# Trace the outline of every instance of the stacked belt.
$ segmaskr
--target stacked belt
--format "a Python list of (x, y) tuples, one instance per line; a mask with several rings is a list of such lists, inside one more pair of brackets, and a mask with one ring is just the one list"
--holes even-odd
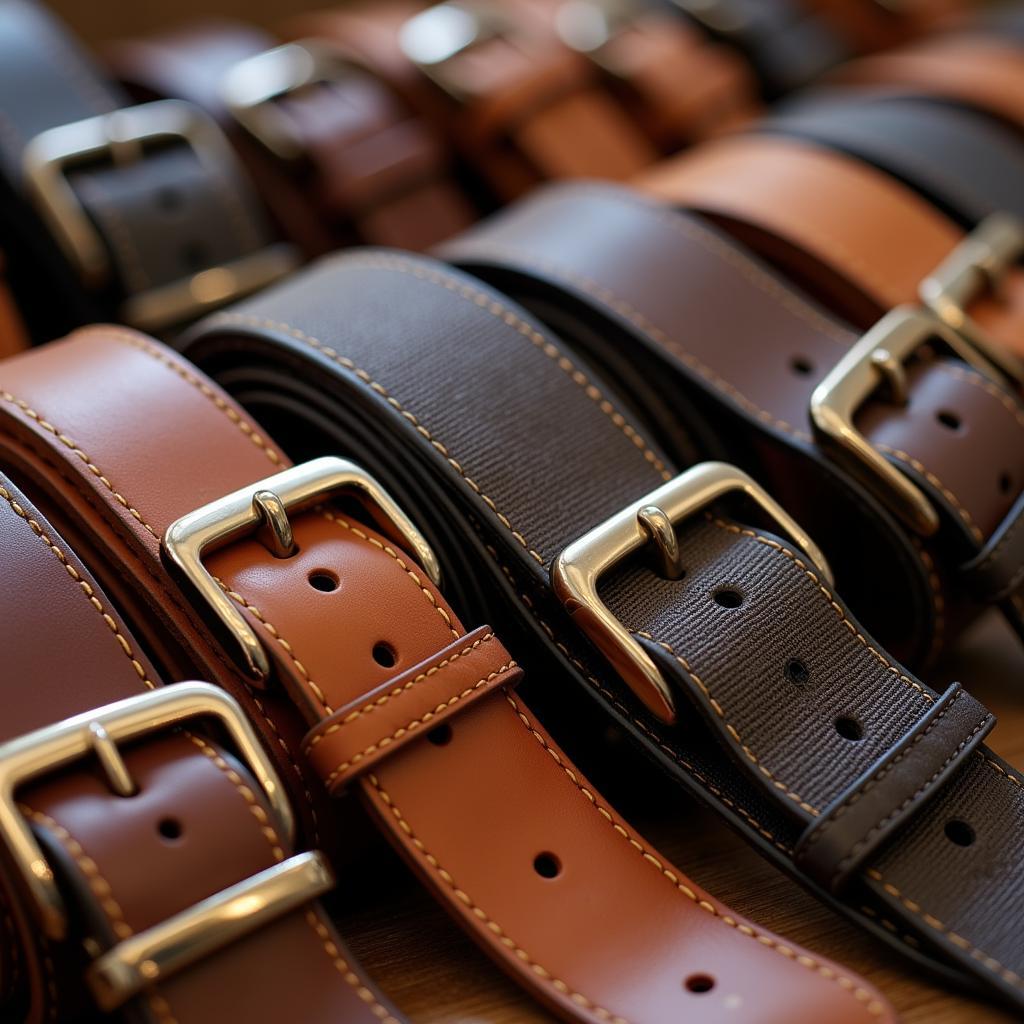
[[(284, 1005), (300, 1020), (396, 1020), (399, 1014), (371, 986), (312, 902), (332, 886), (325, 858), (339, 866), (342, 889), (352, 884), (342, 790), (351, 789), (437, 901), (534, 997), (565, 1019), (586, 1022), (730, 1019), (737, 1007), (756, 1007), (761, 1019), (887, 1020), (891, 1013), (876, 991), (848, 973), (750, 924), (695, 886), (627, 826), (558, 748), (514, 689), (521, 671), (490, 627), (466, 630), (434, 583), (440, 571), (429, 544), (380, 484), (356, 465), (333, 456), (293, 466), (259, 426), (201, 373), (156, 342), (124, 329), (98, 327), (5, 362), (0, 397), (0, 462), (22, 490), (4, 484), (2, 558), (20, 587), (7, 590), (7, 715), (2, 816), (10, 867), (3, 896), (20, 943), (6, 943), (0, 991), (14, 1015), (29, 1002), (35, 1018), (74, 1019), (83, 963), (98, 1005), (162, 1021), (213, 1020), (240, 1006), (252, 1020), (278, 1019)], [(329, 503), (335, 496), (356, 504), (357, 518)], [(450, 570), (450, 590), (459, 591), (467, 572)], [(560, 687), (551, 674), (536, 689)]]
[[(214, 316), (192, 332), (186, 351), (298, 452), (358, 452), (406, 506), (414, 507), (462, 606), (485, 608), (532, 658), (568, 674), (670, 774), (825, 900), (919, 963), (1021, 1002), (1021, 950), (1003, 926), (1003, 909), (1018, 893), (1022, 787), (1015, 772), (981, 745), (993, 718), (957, 685), (933, 691), (867, 634), (838, 596), (826, 557), (800, 525), (743, 470), (721, 462), (693, 464), (715, 443), (739, 457), (807, 469), (794, 486), (845, 495), (826, 511), (859, 532), (891, 520), (868, 488), (858, 491), (827, 456), (815, 457), (808, 424), (784, 425), (718, 373), (743, 364), (735, 339), (780, 337), (795, 325), (839, 360), (853, 339), (749, 257), (703, 226), (620, 191), (551, 192), (445, 248), (448, 255), (515, 289), (543, 318), (559, 322), (560, 337), (491, 286), (433, 260), (380, 250), (337, 257), (237, 308)], [(918, 595), (918, 647), (928, 648), (953, 596), (939, 584), (933, 550), (904, 530), (905, 551), (894, 550), (871, 583), (880, 600), (915, 591), (914, 577), (931, 578), (934, 589)], [(733, 364), (714, 371), (684, 349), (728, 313)], [(1019, 428), (1010, 396), (980, 377), (983, 412), (996, 418), (979, 433)], [(913, 366), (910, 384), (929, 390), (951, 377), (976, 378), (973, 365), (953, 361)], [(882, 403), (863, 421), (897, 433), (915, 429)], [(586, 367), (595, 356), (616, 372), (621, 399)], [(690, 370), (715, 382), (716, 402), (681, 384)], [(1016, 496), (973, 493), (1000, 519)], [(931, 505), (953, 545), (966, 539), (941, 506)], [(785, 354), (777, 376), (811, 392)], [(984, 459), (987, 445), (979, 439), (964, 466)], [(785, 446), (769, 437), (792, 432)]]

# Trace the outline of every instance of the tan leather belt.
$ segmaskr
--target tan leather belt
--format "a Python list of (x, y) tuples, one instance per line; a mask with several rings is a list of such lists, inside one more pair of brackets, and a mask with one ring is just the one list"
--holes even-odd
[[(484, 608), (536, 665), (560, 665), (671, 777), (706, 801), (767, 855), (867, 930), (925, 967), (975, 983), (1019, 1006), (1024, 996), (1019, 945), (1005, 927), (1005, 907), (1024, 886), (1017, 856), (1024, 834), (1024, 792), (1019, 776), (980, 744), (993, 719), (957, 686), (931, 689), (867, 633), (840, 599), (822, 548), (748, 473), (710, 458), (739, 457), (763, 475), (803, 462), (807, 474), (792, 480), (807, 509), (823, 496), (815, 527), (831, 518), (856, 533), (880, 535), (858, 511), (874, 497), (847, 486), (844, 499), (824, 504), (839, 482), (829, 461), (815, 457), (811, 435), (792, 444), (803, 454), (790, 460), (775, 438), (786, 429), (686, 354), (690, 341), (727, 316), (735, 339), (820, 338), (821, 357), (841, 359), (850, 341), (816, 310), (725, 239), (675, 213), (639, 200), (623, 208), (595, 203), (545, 233), (568, 248), (582, 271), (494, 274), (559, 329), (557, 333), (492, 286), (433, 260), (381, 250), (342, 255), (197, 326), (186, 350), (299, 452), (357, 451), (421, 522), (461, 606)], [(922, 555), (909, 541), (868, 579), (877, 602), (887, 602), (900, 580), (894, 564), (921, 575)], [(636, 207), (634, 241), (657, 234), (659, 254), (641, 258), (604, 234)], [(782, 348), (772, 377), (788, 395), (812, 390)], [(912, 358), (909, 385), (943, 386), (946, 370)], [(679, 387), (689, 372), (730, 393), (728, 402)], [(651, 299), (646, 308), (616, 292), (613, 281)], [(886, 421), (886, 407), (864, 410), (864, 425)], [(848, 562), (838, 586), (862, 578)], [(960, 528), (955, 517), (944, 521), (950, 541)], [(1016, 421), (990, 394), (1006, 425)], [(415, 317), (388, 315), (399, 303)]]
[(354, 242), (426, 248), (467, 226), (474, 213), (452, 178), (448, 155), (435, 135), (381, 82), (332, 51), (331, 46), (310, 41), (279, 46), (264, 32), (220, 21), (115, 44), (106, 53), (118, 77), (141, 99), (175, 98), (191, 101), (216, 119), (224, 128), (285, 235), (300, 245), (308, 257)]
[(0, 734), (0, 840), (6, 868), (0, 878), (0, 915), (11, 926), (1, 945), (10, 960), (0, 971), (0, 1012), (5, 1020), (73, 1020), (130, 1007), (133, 1020), (209, 1024), (235, 1011), (254, 1021), (330, 1019), (397, 1024), (396, 1013), (359, 970), (315, 898), (333, 887), (332, 873), (321, 853), (294, 854), (294, 817), (278, 777), (236, 701), (205, 683), (164, 684), (142, 646), (84, 564), (30, 501), (5, 478), (0, 482), (0, 565), (19, 586), (4, 589), (4, 714)]
[(602, 91), (598, 69), (552, 34), (542, 8), (529, 0), (492, 6), (446, 2), (424, 9), (403, 0), (374, 1), (302, 16), (289, 29), (291, 35), (325, 40), (395, 89), (454, 149), (492, 195), (502, 200), (513, 198), (544, 179), (578, 176), (627, 178), (654, 160), (655, 150), (612, 97)]
[(111, 317), (167, 331), (277, 278), (295, 266), (294, 252), (272, 234), (257, 200), (217, 126), (195, 106), (171, 101), (130, 106), (126, 95), (106, 81), (58, 23), (32, 0), (1, 0), (0, 19), (0, 232), (9, 262), (10, 283), (33, 340), (45, 341), (88, 319)]
[[(385, 491), (355, 465), (332, 457), (294, 466), (228, 396), (170, 350), (125, 329), (98, 327), (5, 362), (0, 379), (0, 459), (84, 559), (167, 678), (204, 676), (236, 696), (249, 715), (292, 797), (304, 842), (345, 863), (345, 825), (334, 793), (348, 784), (425, 885), (490, 955), (537, 999), (567, 1019), (594, 1023), (732, 1019), (728, 1006), (756, 1007), (768, 1019), (886, 1020), (890, 1011), (871, 986), (744, 921), (689, 881), (625, 824), (558, 748), (513, 688), (520, 670), (488, 628), (467, 632), (434, 584), (439, 569), (427, 542)], [(359, 519), (325, 503), (338, 495), (364, 504)], [(560, 687), (557, 671), (538, 680), (540, 693)]]

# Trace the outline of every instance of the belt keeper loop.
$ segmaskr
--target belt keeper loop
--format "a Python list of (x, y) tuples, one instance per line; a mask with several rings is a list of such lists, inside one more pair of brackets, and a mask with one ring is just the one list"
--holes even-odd
[(805, 830), (796, 844), (795, 860), (799, 868), (832, 893), (840, 892), (865, 860), (935, 796), (984, 739), (995, 723), (995, 717), (954, 681), (907, 734), (840, 795)]

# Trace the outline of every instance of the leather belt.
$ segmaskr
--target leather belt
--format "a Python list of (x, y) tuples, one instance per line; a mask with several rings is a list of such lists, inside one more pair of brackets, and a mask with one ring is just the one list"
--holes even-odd
[(286, 236), (299, 244), (308, 257), (355, 241), (423, 249), (458, 232), (473, 220), (473, 212), (451, 175), (448, 157), (440, 143), (399, 98), (374, 77), (340, 58), (329, 46), (298, 42), (280, 46), (267, 34), (238, 24), (216, 22), (115, 44), (106, 54), (119, 78), (141, 99), (182, 98), (202, 108), (223, 127)]
[(295, 264), (290, 248), (274, 242), (256, 200), (217, 127), (195, 107), (177, 102), (130, 107), (126, 96), (103, 79), (56, 21), (30, 0), (3, 0), (0, 7), (0, 233), (9, 261), (9, 279), (33, 338), (41, 342), (84, 321), (112, 315), (157, 329), (174, 327), (279, 277)]
[[(744, 921), (691, 883), (627, 826), (562, 753), (513, 688), (520, 671), (489, 628), (467, 632), (432, 581), (439, 573), (430, 546), (378, 483), (353, 464), (333, 457), (294, 466), (230, 398), (181, 359), (141, 334), (99, 326), (5, 362), (0, 382), (0, 457), (88, 561), (141, 640), (172, 676), (201, 674), (236, 694), (258, 728), (300, 810), (305, 840), (343, 860), (342, 807), (325, 796), (348, 784), (429, 890), (499, 963), (542, 1003), (569, 1020), (593, 1022), (732, 1018), (731, 1006), (756, 1007), (766, 1020), (823, 1019), (857, 1022), (891, 1019), (885, 1003), (869, 985)], [(362, 519), (317, 503), (338, 494), (364, 502)], [(536, 689), (550, 693), (558, 676), (546, 675)], [(449, 568), (454, 590), (467, 573)], [(102, 416), (93, 399), (100, 390), (104, 398)]]
[(4, 477), (0, 483), (0, 565), (19, 586), (4, 589), (4, 713), (0, 734), (0, 841), (8, 867), (0, 878), (0, 917), (8, 923), (0, 948), (0, 1013), (5, 1021), (94, 1019), (96, 1006), (134, 1020), (210, 1024), (238, 1011), (252, 1021), (295, 1019), (398, 1023), (396, 1013), (359, 970), (315, 898), (334, 886), (330, 869), (320, 853), (292, 854), (294, 820), (280, 782), (237, 703), (208, 684), (182, 683), (165, 687), (147, 655), (95, 578), (23, 493)]
[(484, 5), (452, 1), (425, 8), (402, 0), (374, 1), (302, 16), (288, 29), (297, 37), (314, 38), (329, 43), (398, 92), (453, 149), (478, 180), (478, 190), (502, 201), (516, 197), (544, 179), (576, 176), (628, 178), (653, 161), (657, 153), (619, 105), (602, 87), (597, 67), (552, 34), (544, 0)]
[[(1024, 790), (1015, 771), (978, 745), (993, 720), (956, 686), (937, 693), (902, 667), (863, 631), (836, 594), (824, 557), (798, 524), (752, 480), (734, 467), (706, 463), (687, 472), (642, 428), (634, 403), (621, 403), (562, 341), (500, 292), (438, 262), (383, 250), (339, 256), (198, 326), (186, 343), (189, 354), (297, 449), (358, 451), (412, 505), (464, 604), (487, 609), (538, 663), (561, 665), (671, 776), (702, 798), (773, 859), (869, 930), (920, 963), (969, 977), (1019, 1006), (1022, 1000), (1020, 946), (1005, 927), (1005, 908), (1023, 884), (1019, 858)], [(773, 527), (767, 531), (728, 514), (728, 496), (749, 498)], [(843, 812), (871, 794), (879, 798), (870, 816)], [(401, 322), (387, 314), (399, 300), (417, 314)], [(662, 264), (670, 292), (680, 281), (675, 265)], [(656, 569), (638, 557), (645, 549), (656, 554)]]
[(714, 219), (859, 326), (867, 326), (889, 307), (923, 301), (1018, 383), (1024, 375), (1019, 357), (1024, 353), (1024, 272), (1018, 266), (1020, 237), (1015, 225), (996, 224), (970, 235), (906, 186), (856, 159), (794, 139), (752, 135), (719, 140), (651, 172), (641, 183), (647, 190)]

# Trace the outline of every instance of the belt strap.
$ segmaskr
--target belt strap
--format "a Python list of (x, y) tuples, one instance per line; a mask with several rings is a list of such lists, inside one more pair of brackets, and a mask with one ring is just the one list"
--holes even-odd
[[(397, 1014), (367, 981), (314, 899), (331, 885), (330, 871), (318, 854), (295, 857), (270, 765), (257, 773), (250, 752), (222, 747), (212, 715), (222, 716), (232, 734), (253, 737), (237, 706), (211, 687), (186, 683), (166, 687), (112, 602), (73, 551), (23, 494), (4, 477), (0, 486), (0, 559), (6, 579), (18, 579), (18, 587), (4, 589), (4, 713), (0, 737), (0, 774), (15, 789), (0, 842), (10, 855), (13, 835), (8, 814), (29, 825), (57, 882), (60, 903), (39, 905), (29, 881), (40, 869), (8, 860), (0, 882), (0, 910), (11, 925), (1, 944), (15, 966), (0, 973), (0, 1011), (6, 1021), (95, 1019), (96, 1005), (132, 1020), (209, 1024), (236, 1010), (252, 1021), (275, 1021), (286, 1017), (397, 1024)], [(195, 914), (202, 901), (221, 897), (241, 885), (250, 901), (263, 900), (270, 914), (250, 916), (235, 933), (201, 921), (188, 935), (176, 914)], [(94, 739), (69, 766), (54, 737), (82, 735), (91, 719)], [(30, 773), (16, 773), (27, 752), (37, 762)], [(171, 935), (152, 945), (160, 931), (176, 924)], [(66, 731), (72, 716), (82, 716), (76, 731)], [(97, 769), (95, 757), (101, 753), (109, 776)], [(83, 943), (90, 966), (82, 963)]]
[(105, 81), (56, 21), (30, 0), (2, 0), (0, 12), (0, 226), (12, 268), (11, 282), (34, 339), (45, 340), (84, 320), (111, 315), (161, 329), (178, 325), (275, 279), (295, 264), (290, 250), (274, 243), (257, 202), (217, 128), (194, 107), (174, 103), (129, 108), (126, 95)]
[(316, 42), (278, 46), (270, 36), (242, 25), (216, 21), (140, 39), (119, 41), (107, 54), (117, 75), (140, 99), (179, 98), (198, 105), (221, 124), (285, 234), (312, 256), (356, 241), (424, 249), (469, 225), (473, 213), (451, 177), (448, 157), (439, 141), (383, 83)]
[[(892, 517), (893, 504), (851, 463), (842, 459), (814, 424), (811, 397), (858, 338), (848, 324), (832, 319), (768, 269), (695, 218), (662, 209), (623, 188), (593, 185), (552, 187), (449, 244), (446, 255), (520, 298), (626, 389), (641, 421), (668, 439), (680, 434), (680, 396), (686, 396), (714, 429), (721, 451), (760, 477), (824, 547), (851, 604), (884, 645), (921, 666), (975, 614), (979, 595), (1005, 604), (1009, 617), (1019, 623), (1019, 615), (1004, 586), (978, 587), (976, 570), (962, 568), (1004, 531), (1016, 534), (1018, 482), (1004, 495), (995, 481), (1007, 470), (1005, 440), (1024, 429), (1020, 403), (953, 355), (920, 363), (909, 353), (908, 401), (913, 417), (883, 389), (871, 387), (856, 415), (867, 443), (917, 479), (943, 482), (933, 493), (948, 528), (925, 537)], [(939, 418), (955, 409), (971, 439), (959, 446)], [(1020, 564), (1011, 541), (995, 557), (1010, 578)], [(693, 457), (678, 443), (671, 450), (681, 463)], [(965, 509), (977, 530), (962, 536)], [(1024, 481), (1023, 461), (1011, 469), (1015, 481)], [(876, 584), (888, 580), (884, 598)]]
[(582, 176), (629, 178), (655, 159), (656, 152), (618, 104), (601, 87), (596, 67), (552, 34), (542, 1), (526, 0), (487, 6), (449, 2), (425, 8), (402, 0), (374, 1), (302, 16), (289, 29), (297, 37), (317, 38), (333, 45), (399, 92), (426, 122), (451, 145), (491, 194), (501, 200), (513, 199), (544, 179)]
[[(567, 665), (576, 679), (673, 777), (705, 800), (779, 864), (800, 875), (792, 854), (802, 832), (927, 714), (939, 696), (892, 659), (857, 623), (836, 594), (818, 552), (797, 524), (737, 470), (713, 465), (685, 475), (624, 406), (558, 338), (499, 292), (437, 262), (384, 251), (339, 256), (235, 309), (212, 317), (193, 333), (187, 350), (243, 401), (309, 450), (356, 449), (411, 500), (446, 569), (469, 600), (518, 632), (535, 663)], [(818, 889), (819, 894), (921, 964), (955, 969), (1021, 1005), (1020, 947), (1004, 926), (1006, 899), (1024, 884), (1018, 865), (1024, 790), (1014, 771), (983, 748), (961, 760), (961, 770), (859, 872), (840, 900)], [(714, 499), (736, 488), (754, 497), (785, 538), (730, 518)], [(978, 839), (964, 847), (951, 842), (943, 829), (953, 819), (969, 823)], [(648, 535), (661, 537), (659, 570), (637, 558)], [(418, 314), (403, 324), (388, 315), (400, 299)], [(675, 544), (664, 520), (680, 521)]]
[[(519, 672), (494, 641), (465, 631), (446, 600), (398, 542), (416, 548), (430, 567), (430, 550), (389, 497), (350, 464), (316, 462), (293, 468), (266, 436), (229, 398), (181, 359), (141, 336), (115, 328), (94, 328), (4, 364), (0, 461), (18, 466), (65, 524), (83, 535), (105, 573), (118, 580), (137, 629), (156, 649), (167, 650), (168, 636), (241, 696), (268, 741), (297, 800), (348, 777), (369, 813), (438, 900), (527, 991), (570, 1021), (671, 1021), (718, 1012), (684, 981), (698, 975), (749, 1007), (770, 1001), (779, 1019), (825, 1016), (850, 1022), (889, 1018), (886, 1006), (872, 988), (744, 921), (687, 880), (625, 824), (554, 743), (513, 687)], [(251, 512), (256, 491), (278, 527), (265, 541), (243, 537), (209, 551), (198, 571), (191, 533)], [(391, 525), (387, 536), (329, 507), (306, 509), (324, 480), (350, 482)], [(338, 847), (339, 804), (320, 802), (305, 822), (307, 838)], [(318, 748), (339, 758), (306, 759), (295, 726), (314, 739), (341, 724)], [(222, 644), (214, 638), (204, 600), (230, 628)], [(347, 746), (342, 723), (352, 714), (366, 746)], [(165, 568), (167, 561), (204, 589), (182, 591)], [(125, 411), (123, 420), (97, 414), (91, 396), (102, 387), (105, 408)], [(537, 692), (552, 693), (560, 673), (538, 677)], [(468, 574), (453, 569), (448, 589), (459, 590)], [(365, 751), (359, 774), (342, 766)], [(175, 520), (161, 559), (159, 540)], [(229, 661), (250, 663), (249, 678)], [(282, 517), (279, 503), (297, 502)]]
[[(854, 322), (867, 326), (889, 307), (920, 301), (922, 285), (949, 261), (960, 260), (967, 237), (957, 225), (901, 183), (857, 160), (794, 139), (753, 135), (720, 140), (650, 173), (642, 183), (647, 190), (695, 211), (710, 216)], [(986, 274), (974, 279), (966, 302), (940, 303), (940, 308), (954, 307), (953, 318), (987, 354), (1017, 376), (1024, 349), (1024, 273), (1005, 258), (994, 274), (999, 278), (999, 294), (992, 293)]]

